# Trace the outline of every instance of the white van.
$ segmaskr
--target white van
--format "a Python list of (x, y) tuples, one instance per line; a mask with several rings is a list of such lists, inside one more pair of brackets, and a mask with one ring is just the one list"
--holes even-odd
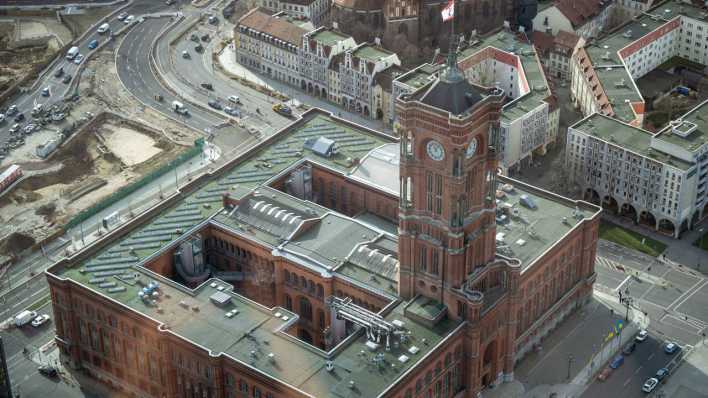
[(32, 321), (37, 315), (36, 311), (32, 311), (24, 310), (15, 316), (14, 320), (17, 327), (21, 327)]
[(97, 30), (97, 31), (99, 34), (103, 34), (107, 32), (110, 28), (110, 25), (107, 23), (105, 23), (101, 25), (100, 26)]
[(67, 60), (71, 60), (75, 58), (79, 53), (79, 47), (75, 46), (69, 49), (66, 55)]

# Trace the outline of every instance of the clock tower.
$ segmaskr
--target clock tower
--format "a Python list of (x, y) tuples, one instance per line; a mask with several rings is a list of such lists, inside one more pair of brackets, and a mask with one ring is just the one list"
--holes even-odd
[(396, 103), (401, 132), (400, 151), (399, 259), (400, 263), (399, 292), (406, 299), (422, 294), (444, 304), (456, 299), (468, 275), (491, 262), (495, 256), (495, 203), (497, 156), (495, 148), (503, 95), (500, 90), (475, 86), (466, 80), (456, 65), (456, 54), (452, 50), (444, 69), (435, 81), (413, 93), (401, 96)]

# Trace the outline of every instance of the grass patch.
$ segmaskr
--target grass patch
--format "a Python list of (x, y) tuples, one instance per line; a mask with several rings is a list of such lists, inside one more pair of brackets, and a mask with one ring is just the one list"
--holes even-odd
[(649, 237), (606, 221), (602, 221), (600, 225), (599, 237), (601, 238), (644, 253), (655, 257), (659, 255), (666, 249), (666, 245)]
[(706, 233), (696, 240), (693, 244), (693, 245), (702, 249), (708, 251), (708, 232), (706, 232)]
[(46, 304), (51, 301), (51, 297), (48, 293), (47, 295), (42, 297), (30, 305), (27, 309), (29, 311), (34, 311), (40, 308)]

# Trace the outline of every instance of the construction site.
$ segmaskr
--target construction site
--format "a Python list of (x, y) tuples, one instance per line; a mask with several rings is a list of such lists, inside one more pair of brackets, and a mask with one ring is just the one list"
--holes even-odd
[(75, 95), (45, 111), (34, 131), (13, 142), (0, 164), (0, 171), (15, 163), (25, 171), (23, 177), (0, 196), (0, 256), (12, 257), (61, 233), (62, 227), (77, 214), (175, 158), (193, 145), (197, 133), (166, 118), (162, 114), (143, 106), (123, 88), (117, 76), (112, 50), (108, 48), (92, 57), (86, 65)]

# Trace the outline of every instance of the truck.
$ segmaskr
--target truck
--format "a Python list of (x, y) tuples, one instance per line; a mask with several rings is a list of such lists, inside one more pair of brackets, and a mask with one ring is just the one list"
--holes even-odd
[(172, 107), (173, 111), (179, 114), (184, 115), (188, 115), (188, 111), (181, 102), (177, 101), (173, 101), (172, 103)]
[(79, 47), (75, 46), (72, 46), (68, 51), (66, 55), (66, 58), (69, 60), (73, 60), (79, 53)]
[(16, 327), (21, 327), (29, 323), (35, 318), (36, 318), (37, 314), (35, 311), (31, 311), (25, 310), (16, 315), (14, 319)]

